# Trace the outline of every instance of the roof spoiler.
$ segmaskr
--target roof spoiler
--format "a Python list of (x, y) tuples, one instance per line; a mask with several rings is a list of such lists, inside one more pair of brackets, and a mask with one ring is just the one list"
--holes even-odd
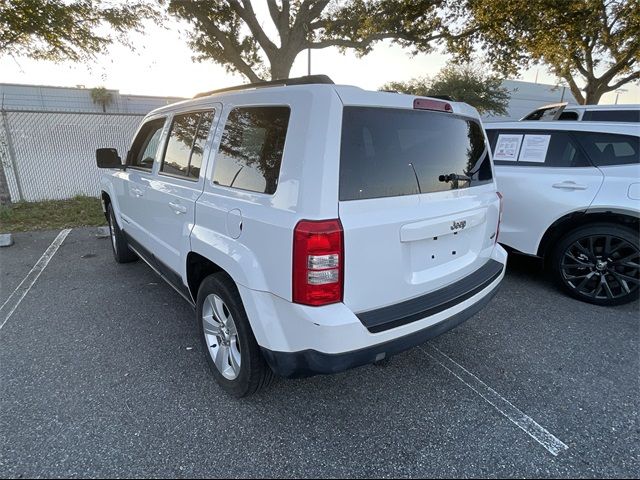
[(194, 96), (194, 98), (199, 98), (225, 92), (238, 91), (257, 88), (262, 88), (280, 86), (302, 85), (315, 84), (334, 84), (333, 80), (326, 75), (311, 75), (307, 76), (258, 82), (223, 88), (200, 93)]

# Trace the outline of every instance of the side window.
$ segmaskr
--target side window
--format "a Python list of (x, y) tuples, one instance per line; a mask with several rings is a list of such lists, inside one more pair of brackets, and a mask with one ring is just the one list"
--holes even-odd
[(573, 111), (563, 111), (560, 115), (558, 119), (558, 120), (563, 121), (577, 121), (578, 119), (578, 113)]
[(595, 166), (604, 166), (634, 164), (640, 163), (640, 138), (634, 136), (593, 132), (576, 132), (577, 137)]
[(591, 166), (578, 146), (571, 137), (568, 132), (552, 132), (550, 141), (545, 160), (544, 165), (550, 167), (580, 167)]
[(160, 169), (163, 173), (195, 179), (199, 177), (204, 147), (213, 118), (214, 111), (197, 112), (175, 115), (172, 122), (169, 137)]
[(131, 149), (128, 155), (127, 165), (131, 167), (151, 170), (158, 149), (160, 137), (165, 123), (165, 118), (150, 121), (143, 125), (134, 141)]
[(290, 107), (240, 107), (231, 110), (224, 129), (219, 149), (215, 159), (213, 182), (218, 185), (269, 194), (275, 193), (277, 186), (290, 114)]
[(202, 112), (199, 124), (193, 145), (189, 167), (189, 175), (195, 178), (198, 178), (201, 170), (204, 150), (204, 148), (212, 123), (214, 116), (214, 111), (205, 111), (207, 112)]
[(594, 121), (617, 122), (631, 122), (636, 123), (640, 122), (640, 110), (619, 110), (596, 110), (586, 111), (583, 117), (583, 121)]
[(495, 164), (502, 165), (561, 167), (567, 168), (574, 167), (586, 167), (591, 165), (569, 132), (556, 131), (502, 130), (488, 134)]

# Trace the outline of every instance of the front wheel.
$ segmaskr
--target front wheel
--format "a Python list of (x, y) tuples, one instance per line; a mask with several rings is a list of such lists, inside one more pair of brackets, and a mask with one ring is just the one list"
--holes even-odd
[(225, 391), (238, 398), (250, 395), (267, 386), (272, 382), (274, 375), (263, 357), (252, 331), (238, 291), (232, 279), (224, 273), (216, 273), (205, 278), (199, 288), (197, 300), (197, 316), (200, 335), (207, 362), (217, 382)]
[(590, 303), (607, 306), (628, 303), (638, 298), (640, 291), (640, 249), (638, 232), (630, 228), (615, 224), (594, 224), (572, 230), (561, 239), (552, 254), (551, 265), (555, 281), (573, 297)]

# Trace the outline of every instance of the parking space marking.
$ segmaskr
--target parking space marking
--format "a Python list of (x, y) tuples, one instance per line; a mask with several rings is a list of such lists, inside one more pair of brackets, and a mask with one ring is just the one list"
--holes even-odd
[(477, 377), (434, 346), (426, 345), (419, 348), (464, 384), (475, 392), (500, 413), (534, 439), (553, 455), (556, 456), (569, 447), (520, 410)]
[(37, 280), (72, 229), (63, 229), (56, 237), (33, 267), (8, 298), (0, 307), (0, 318), (3, 318), (0, 330), (2, 329)]

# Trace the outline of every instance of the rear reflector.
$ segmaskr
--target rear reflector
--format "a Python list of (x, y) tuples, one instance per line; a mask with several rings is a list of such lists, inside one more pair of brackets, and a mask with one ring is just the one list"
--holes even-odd
[(317, 306), (341, 302), (343, 297), (343, 270), (344, 255), (342, 226), (339, 219), (322, 221), (311, 221), (303, 220), (298, 223), (294, 231), (293, 248), (293, 302), (306, 305)]
[(500, 202), (499, 211), (498, 221), (497, 228), (495, 236), (495, 243), (498, 243), (498, 238), (500, 230), (500, 224), (502, 220), (503, 210), (503, 205), (504, 201), (503, 200), (503, 196), (500, 192), (496, 192)]
[(429, 110), (449, 112), (453, 112), (452, 105), (444, 101), (435, 100), (431, 99), (415, 99), (413, 103), (413, 109)]

